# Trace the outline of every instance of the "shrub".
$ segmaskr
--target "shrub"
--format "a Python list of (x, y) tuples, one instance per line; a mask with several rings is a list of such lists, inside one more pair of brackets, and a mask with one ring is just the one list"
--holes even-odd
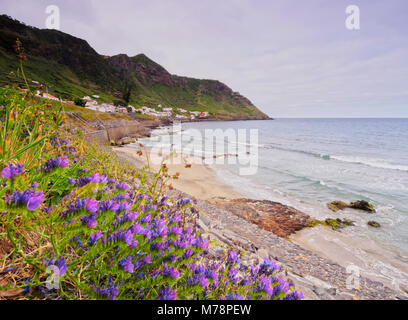
[(86, 100), (79, 98), (75, 98), (74, 101), (75, 105), (83, 107), (85, 107), (86, 103)]

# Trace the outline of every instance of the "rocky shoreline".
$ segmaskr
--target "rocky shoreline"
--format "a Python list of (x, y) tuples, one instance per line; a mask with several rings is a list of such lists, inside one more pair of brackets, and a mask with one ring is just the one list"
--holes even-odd
[[(205, 236), (215, 241), (216, 245), (210, 252), (216, 257), (225, 246), (231, 246), (239, 250), (243, 250), (247, 253), (242, 259), (244, 264), (249, 264), (254, 261), (260, 261), (267, 257), (281, 263), (286, 276), (290, 281), (294, 283), (297, 289), (303, 291), (306, 299), (313, 300), (382, 300), (386, 299), (397, 300), (408, 300), (408, 296), (402, 292), (398, 292), (385, 286), (380, 282), (363, 277), (359, 277), (359, 287), (355, 289), (354, 281), (349, 282), (351, 275), (345, 268), (309, 250), (305, 249), (274, 233), (245, 219), (246, 213), (236, 214), (236, 210), (226, 210), (212, 204), (208, 201), (194, 199), (197, 208), (200, 216), (198, 224)], [(271, 204), (267, 201), (266, 205), (272, 205), (276, 210), (275, 214), (285, 216), (289, 212), (294, 212), (298, 210), (279, 204)], [(174, 196), (190, 197), (189, 195), (176, 190), (172, 190), (168, 192)], [(244, 199), (238, 199), (230, 202), (247, 203), (251, 205), (257, 200)], [(297, 212), (298, 217), (292, 221), (303, 221), (305, 217)], [(351, 287), (346, 284), (351, 282)], [(283, 209), (280, 213), (278, 208)]]
[[(193, 199), (199, 214), (198, 225), (204, 236), (211, 240), (213, 244), (210, 254), (214, 256), (220, 256), (225, 248), (232, 247), (245, 253), (242, 259), (243, 264), (249, 265), (255, 261), (262, 261), (266, 257), (281, 262), (286, 278), (295, 284), (296, 288), (304, 292), (306, 300), (361, 300), (408, 299), (408, 295), (387, 287), (383, 283), (363, 277), (358, 278), (359, 283), (358, 288), (352, 280), (351, 286), (347, 286), (348, 280), (352, 279), (352, 274), (347, 272), (346, 268), (310, 250), (304, 248), (288, 240), (288, 236), (299, 230), (309, 226), (313, 219), (306, 214), (293, 208), (273, 201), (238, 198), (233, 199), (220, 197), (203, 200), (173, 188), (168, 188), (167, 194), (174, 197), (182, 196)], [(117, 152), (118, 157), (135, 165), (134, 159), (125, 153)]]
[(217, 198), (209, 201), (209, 203), (219, 208), (227, 211), (245, 220), (250, 223), (257, 225), (261, 229), (271, 232), (277, 236), (285, 238), (294, 233), (312, 224), (314, 220), (308, 215), (294, 208), (284, 205), (280, 203), (267, 200), (258, 200), (242, 198), (238, 199), (233, 199)]

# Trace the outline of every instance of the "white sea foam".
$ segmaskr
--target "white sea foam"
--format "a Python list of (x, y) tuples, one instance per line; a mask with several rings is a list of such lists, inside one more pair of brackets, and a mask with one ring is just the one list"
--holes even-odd
[(333, 155), (329, 158), (344, 162), (359, 164), (365, 165), (376, 168), (388, 169), (395, 170), (408, 171), (408, 166), (404, 165), (396, 164), (389, 163), (388, 161), (384, 159), (372, 158), (365, 157), (345, 156), (337, 155)]

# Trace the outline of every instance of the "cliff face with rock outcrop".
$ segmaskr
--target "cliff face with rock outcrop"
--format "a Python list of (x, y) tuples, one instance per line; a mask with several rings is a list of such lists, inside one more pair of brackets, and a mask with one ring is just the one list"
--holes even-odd
[(166, 69), (143, 54), (131, 57), (121, 54), (110, 57), (98, 54), (86, 41), (56, 30), (40, 29), (28, 26), (5, 15), (0, 15), (0, 82), (22, 81), (13, 72), (18, 69), (19, 62), (13, 47), (17, 38), (21, 40), (27, 59), (24, 63), (28, 78), (47, 85), (50, 93), (63, 98), (69, 100), (87, 95), (98, 94), (102, 101), (110, 102), (115, 101), (140, 106), (156, 107), (160, 104), (164, 107), (177, 107), (192, 111), (208, 111), (213, 119), (233, 120), (242, 119), (269, 119), (269, 117), (252, 104), (250, 100), (217, 80), (204, 80), (178, 76), (170, 74)]

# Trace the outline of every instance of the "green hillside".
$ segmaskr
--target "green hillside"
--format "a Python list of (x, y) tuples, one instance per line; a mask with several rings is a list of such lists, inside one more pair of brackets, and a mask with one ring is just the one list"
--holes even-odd
[(153, 107), (158, 105), (184, 108), (193, 111), (209, 111), (212, 118), (223, 119), (267, 119), (268, 117), (253, 105), (248, 99), (233, 91), (223, 83), (215, 80), (202, 80), (172, 75), (164, 68), (143, 54), (132, 57), (122, 54), (110, 57), (99, 55), (86, 41), (56, 30), (40, 29), (28, 26), (5, 15), (0, 15), (0, 82), (4, 84), (22, 81), (18, 71), (18, 59), (13, 47), (17, 38), (22, 42), (27, 59), (24, 63), (25, 72), (30, 81), (34, 80), (46, 85), (51, 93), (65, 99), (72, 99), (86, 95), (98, 94), (102, 101), (111, 102), (128, 100), (131, 105), (138, 106), (144, 105)]

